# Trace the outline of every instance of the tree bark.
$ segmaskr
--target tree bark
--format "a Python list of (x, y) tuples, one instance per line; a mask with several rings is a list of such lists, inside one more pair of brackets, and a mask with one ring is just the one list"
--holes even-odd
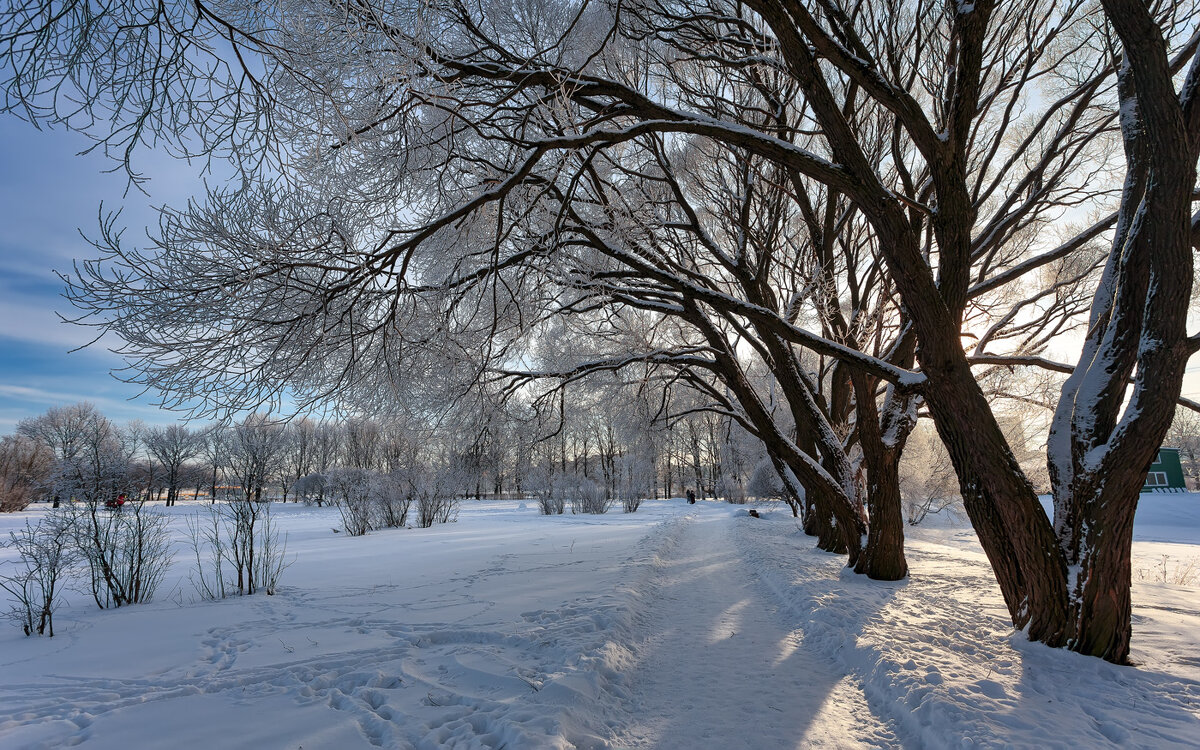
[(880, 429), (878, 411), (875, 400), (875, 380), (860, 373), (852, 373), (851, 378), (854, 387), (859, 443), (867, 470), (867, 504), (869, 519), (866, 544), (854, 570), (876, 580), (899, 580), (907, 576), (908, 569), (904, 551), (904, 526), (898, 475), (899, 457), (903, 442), (890, 446), (886, 444)]

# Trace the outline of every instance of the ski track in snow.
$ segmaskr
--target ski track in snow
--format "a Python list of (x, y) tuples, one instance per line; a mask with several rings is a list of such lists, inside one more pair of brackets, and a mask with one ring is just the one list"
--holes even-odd
[(752, 520), (707, 514), (691, 521), (656, 561), (653, 598), (642, 614), (647, 638), (634, 650), (641, 656), (631, 680), (635, 694), (631, 708), (633, 723), (615, 743), (619, 746), (671, 749), (756, 747), (771, 748), (798, 747), (828, 748), (891, 747), (896, 738), (888, 726), (873, 716), (855, 679), (844, 675), (839, 664), (807, 647), (802, 631), (789, 628), (774, 603), (769, 601), (756, 574), (741, 558), (731, 539), (731, 525)]

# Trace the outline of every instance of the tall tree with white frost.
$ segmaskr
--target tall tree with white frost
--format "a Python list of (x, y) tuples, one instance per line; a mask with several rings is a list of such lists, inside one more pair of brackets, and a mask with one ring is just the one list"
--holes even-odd
[[(181, 404), (199, 396), (211, 406), (256, 404), (289, 388), (299, 401), (401, 399), (452, 393), (478, 379), (491, 363), (519, 364), (526, 333), (551, 317), (629, 306), (661, 319), (682, 319), (701, 334), (694, 365), (712, 371), (725, 386), (709, 393), (807, 481), (839, 494), (848, 489), (779, 430), (743, 373), (732, 340), (772, 354), (798, 345), (843, 362), (864, 405), (876, 392), (868, 377), (924, 397), (957, 471), (966, 509), (995, 571), (1014, 624), (1033, 639), (1122, 663), (1129, 657), (1131, 525), (1144, 470), (1169, 425), (1188, 358), (1200, 345), (1185, 329), (1200, 218), (1191, 216), (1200, 139), (1200, 34), (1187, 1), (1149, 7), (1135, 0), (977, 2), (778, 0), (580, 4), (547, 0), (520, 5), (284, 1), (59, 3), (19, 0), (0, 14), (7, 106), (23, 115), (86, 129), (123, 156), (141, 141), (166, 141), (190, 156), (230, 157), (245, 180), (181, 211), (166, 210), (153, 249), (130, 252), (106, 225), (100, 261), (80, 267), (70, 294), (87, 316), (128, 343), (124, 351), (139, 379)], [(725, 283), (739, 266), (681, 262), (657, 243), (683, 219), (676, 196), (619, 189), (632, 174), (665, 186), (674, 156), (707, 142), (771, 164), (797, 191), (834, 190), (865, 217), (916, 339), (915, 369), (812, 332)], [(1110, 244), (1082, 355), (1063, 388), (1049, 443), (1055, 517), (1047, 517), (1007, 443), (971, 366), (999, 361), (964, 348), (964, 321), (977, 300), (1097, 239)], [(1056, 247), (1013, 255), (1014, 240), (1082, 206), (1096, 214), (1092, 226)], [(1111, 163), (1124, 179), (1114, 212), (1104, 177)], [(866, 141), (855, 120), (866, 113), (887, 125)], [(1118, 131), (1122, 148), (1105, 158), (1091, 148)], [(1035, 364), (1028, 352), (1007, 351), (998, 359)]]

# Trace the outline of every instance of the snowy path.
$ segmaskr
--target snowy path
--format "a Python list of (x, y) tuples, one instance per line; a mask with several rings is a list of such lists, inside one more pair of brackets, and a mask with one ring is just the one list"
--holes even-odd
[(642, 660), (630, 680), (635, 721), (614, 744), (636, 748), (848, 748), (896, 746), (895, 735), (871, 714), (859, 685), (828, 657), (813, 653), (804, 645), (802, 632), (790, 630), (769, 593), (739, 555), (730, 533), (734, 524), (755, 522), (723, 513), (698, 513), (677, 532), (675, 543), (659, 553), (652, 603), (641, 618), (649, 638), (636, 649)]

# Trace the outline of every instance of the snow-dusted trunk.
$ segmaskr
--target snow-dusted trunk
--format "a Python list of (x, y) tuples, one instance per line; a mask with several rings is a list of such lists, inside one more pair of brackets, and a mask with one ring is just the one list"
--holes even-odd
[[(799, 518), (801, 509), (804, 503), (805, 491), (795, 476), (779, 458), (773, 454), (767, 455), (780, 481), (785, 502), (789, 505), (794, 518)], [(807, 524), (807, 517), (803, 520)]]
[(899, 459), (905, 440), (915, 424), (916, 414), (911, 398), (899, 396), (890, 388), (885, 401), (882, 430), (875, 400), (875, 380), (856, 372), (852, 377), (855, 394), (859, 443), (867, 471), (867, 504), (869, 516), (868, 534), (862, 555), (855, 570), (875, 580), (899, 580), (905, 577), (908, 571), (904, 550), (904, 524), (899, 481)]
[(806, 488), (806, 495), (813, 498), (813, 508), (809, 515), (811, 519), (811, 534), (817, 538), (817, 548), (827, 552), (838, 554), (848, 554), (849, 550), (846, 539), (832, 511), (833, 502), (826, 490), (820, 487)]
[(889, 450), (864, 450), (864, 457), (868, 463), (867, 508), (870, 515), (866, 542), (855, 571), (876, 580), (899, 580), (904, 578), (908, 571), (904, 550), (904, 525), (898, 477), (898, 452)]
[[(1200, 57), (1194, 60), (1181, 94), (1177, 94), (1161, 31), (1145, 7), (1130, 0), (1104, 0), (1105, 11), (1122, 42), (1123, 58), (1117, 74), (1127, 171), (1118, 222), (1103, 279), (1093, 304), (1083, 353), (1075, 372), (1064, 385), (1048, 444), (1048, 461), (1055, 494), (1055, 529), (1069, 570), (1071, 649), (1121, 663), (1128, 661), (1131, 632), (1130, 563), (1133, 520), (1145, 474), (1169, 428), (1189, 356), (1196, 351), (1197, 341), (1189, 340), (1185, 326), (1193, 283), (1193, 223), (1189, 205), (1196, 186), (1196, 164), (1200, 143)], [(1132, 396), (1122, 410), (1131, 375), (1135, 378)]]
[[(862, 523), (857, 514), (858, 489), (850, 462), (837, 432), (817, 402), (810, 383), (805, 377), (791, 347), (776, 335), (758, 325), (771, 356), (772, 371), (779, 385), (779, 391), (789, 406), (797, 431), (809, 437), (808, 455), (821, 457), (821, 465), (837, 483), (839, 492), (819, 487), (812, 487), (816, 508), (814, 529), (820, 549), (836, 553), (857, 552), (861, 544)], [(851, 566), (857, 564), (857, 554), (852, 554)], [(750, 296), (760, 304), (763, 299)]]

